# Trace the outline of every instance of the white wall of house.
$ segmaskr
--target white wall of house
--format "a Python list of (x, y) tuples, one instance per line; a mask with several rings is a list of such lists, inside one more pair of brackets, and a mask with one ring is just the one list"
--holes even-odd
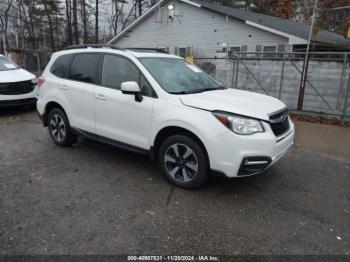
[[(135, 47), (164, 48), (168, 47), (172, 54), (176, 48), (182, 48), (191, 47), (195, 56), (215, 57), (218, 51), (222, 50), (222, 44), (227, 43), (231, 46), (247, 46), (247, 52), (256, 52), (256, 45), (271, 46), (285, 45), (286, 52), (292, 49), (288, 44), (288, 39), (286, 38), (246, 24), (238, 20), (221, 15), (214, 12), (193, 6), (183, 2), (177, 1), (175, 7), (176, 15), (174, 20), (169, 19), (167, 6), (163, 7), (162, 11), (154, 13), (135, 27), (132, 31), (125, 35), (114, 44), (120, 47)], [(159, 13), (163, 13), (160, 17)]]

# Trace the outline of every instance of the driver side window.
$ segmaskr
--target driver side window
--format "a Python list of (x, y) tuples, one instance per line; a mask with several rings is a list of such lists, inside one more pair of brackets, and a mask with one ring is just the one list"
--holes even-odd
[(143, 95), (151, 97), (155, 97), (155, 94), (152, 88), (148, 82), (138, 68), (128, 59), (120, 56), (112, 55), (105, 55), (104, 57), (102, 75), (102, 86), (118, 90), (122, 89), (121, 88), (121, 83), (129, 81), (133, 81), (138, 83), (141, 89)]

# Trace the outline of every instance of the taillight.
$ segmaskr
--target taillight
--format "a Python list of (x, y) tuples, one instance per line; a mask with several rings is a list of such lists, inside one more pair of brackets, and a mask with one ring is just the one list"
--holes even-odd
[(45, 78), (43, 76), (39, 76), (41, 77), (37, 78), (37, 84), (40, 88), (45, 81)]

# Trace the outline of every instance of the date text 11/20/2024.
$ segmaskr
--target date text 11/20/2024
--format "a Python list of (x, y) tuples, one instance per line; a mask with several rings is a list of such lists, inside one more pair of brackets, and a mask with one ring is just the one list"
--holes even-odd
[(128, 261), (219, 261), (219, 257), (215, 256), (208, 256), (204, 255), (202, 256), (128, 256)]

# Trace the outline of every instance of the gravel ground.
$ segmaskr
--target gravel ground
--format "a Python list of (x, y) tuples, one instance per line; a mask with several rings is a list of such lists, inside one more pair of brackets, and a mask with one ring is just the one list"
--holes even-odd
[(254, 177), (237, 179), (215, 178), (200, 190), (190, 191), (173, 187), (162, 178), (155, 164), (146, 157), (87, 140), (82, 140), (72, 148), (62, 148), (55, 146), (49, 137), (47, 130), (41, 126), (35, 112), (26, 110), (0, 110), (0, 207), (0, 254), (175, 254), (221, 254), (350, 254), (350, 178), (350, 159), (346, 156), (335, 156), (325, 150), (319, 153), (311, 148), (303, 148), (299, 143), (278, 163), (265, 173)]

